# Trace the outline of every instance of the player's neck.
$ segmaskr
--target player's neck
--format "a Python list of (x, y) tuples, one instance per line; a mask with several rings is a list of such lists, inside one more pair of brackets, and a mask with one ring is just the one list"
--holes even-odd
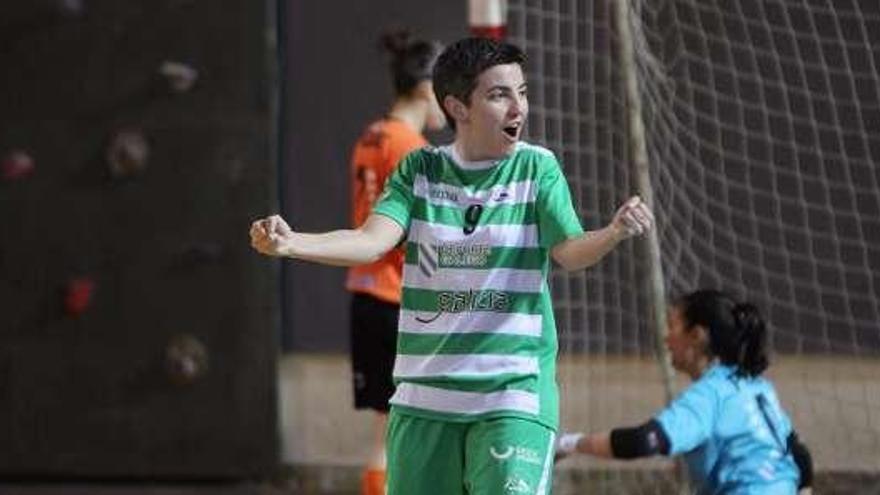
[(472, 139), (470, 135), (465, 132), (456, 132), (455, 140), (452, 145), (454, 147), (457, 154), (462, 160), (469, 162), (475, 162), (494, 161), (501, 160), (507, 157), (511, 153), (500, 153), (488, 149), (480, 139)]
[(698, 380), (714, 362), (714, 360), (705, 355), (701, 355), (696, 358), (684, 372), (694, 381)]
[(420, 134), (424, 130), (426, 123), (428, 110), (426, 105), (420, 100), (413, 98), (399, 97), (393, 103), (387, 115), (392, 118), (403, 122)]

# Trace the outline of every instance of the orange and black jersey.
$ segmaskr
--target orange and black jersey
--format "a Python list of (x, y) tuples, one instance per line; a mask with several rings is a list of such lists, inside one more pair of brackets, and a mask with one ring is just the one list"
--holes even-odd
[[(370, 124), (355, 144), (351, 160), (352, 186), (352, 225), (356, 227), (361, 225), (371, 213), (374, 203), (381, 193), (387, 178), (391, 174), (402, 158), (411, 152), (428, 144), (424, 137), (403, 121), (387, 118)], [(400, 298), (403, 257), (402, 249), (393, 249), (381, 259), (373, 263), (350, 268), (347, 277), (346, 288), (351, 291), (369, 294), (381, 300), (399, 304)]]

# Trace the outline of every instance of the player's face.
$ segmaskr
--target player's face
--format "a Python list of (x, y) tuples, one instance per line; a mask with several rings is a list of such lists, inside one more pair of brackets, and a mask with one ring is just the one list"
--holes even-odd
[(675, 369), (687, 373), (692, 373), (698, 364), (703, 353), (703, 345), (701, 335), (702, 331), (697, 327), (688, 328), (681, 308), (674, 306), (667, 313), (667, 332), (665, 343), (669, 351), (672, 363)]
[(528, 112), (528, 102), (523, 72), (519, 64), (505, 64), (491, 67), (478, 76), (476, 86), (471, 95), (470, 102), (464, 112), (464, 119), (459, 124), (464, 132), (469, 134), (468, 141), (476, 147), (478, 159), (489, 159), (500, 158), (511, 153), (520, 137)]

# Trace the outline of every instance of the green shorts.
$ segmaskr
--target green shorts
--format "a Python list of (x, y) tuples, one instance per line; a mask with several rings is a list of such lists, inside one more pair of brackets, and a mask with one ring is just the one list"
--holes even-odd
[(388, 452), (387, 481), (388, 495), (545, 495), (551, 492), (555, 434), (550, 428), (534, 421), (513, 417), (506, 417), (473, 422), (455, 422), (434, 420), (400, 413), (391, 408), (386, 441)]

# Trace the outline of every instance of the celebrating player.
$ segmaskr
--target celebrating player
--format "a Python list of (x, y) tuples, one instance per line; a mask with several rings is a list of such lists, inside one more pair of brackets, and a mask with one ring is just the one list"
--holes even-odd
[(674, 368), (689, 375), (694, 382), (652, 419), (639, 426), (586, 435), (575, 433), (562, 436), (557, 449), (562, 456), (576, 452), (607, 458), (628, 459), (656, 455), (684, 455), (697, 492), (701, 494), (794, 494), (798, 487), (808, 492), (812, 479), (812, 463), (808, 449), (800, 442), (779, 402), (773, 385), (761, 375), (768, 365), (766, 350), (766, 325), (757, 309), (749, 303), (738, 303), (720, 291), (700, 290), (684, 296), (673, 304), (668, 315), (668, 333), (666, 340)]
[(651, 213), (637, 196), (625, 201), (605, 228), (585, 233), (575, 212), (561, 167), (551, 151), (519, 141), (528, 113), (523, 51), (513, 45), (480, 38), (467, 38), (447, 47), (437, 60), (433, 75), (434, 92), (456, 136), (451, 145), (411, 152), (391, 176), (372, 213), (360, 228), (316, 234), (296, 233), (277, 215), (255, 221), (250, 228), (252, 246), (261, 253), (337, 265), (355, 265), (374, 261), (402, 241), (407, 245), (394, 377), (396, 384), (388, 425), (388, 490), (390, 494), (440, 494), (549, 493), (558, 415), (556, 367), (557, 336), (547, 281), (550, 257), (568, 271), (593, 266), (624, 239), (644, 232), (654, 224)]

